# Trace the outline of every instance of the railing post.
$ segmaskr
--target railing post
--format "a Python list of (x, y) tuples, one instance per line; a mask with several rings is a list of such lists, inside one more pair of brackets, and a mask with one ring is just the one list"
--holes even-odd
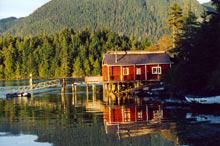
[(76, 98), (76, 94), (74, 93), (76, 93), (75, 86), (76, 85), (72, 84), (72, 105), (75, 105), (77, 102)]
[(89, 100), (89, 85), (90, 84), (86, 83), (86, 89), (87, 101)]
[(96, 84), (93, 84), (93, 101), (96, 101)]
[(32, 74), (30, 74), (30, 77), (29, 84), (31, 88), (32, 91), (33, 80), (32, 78)]

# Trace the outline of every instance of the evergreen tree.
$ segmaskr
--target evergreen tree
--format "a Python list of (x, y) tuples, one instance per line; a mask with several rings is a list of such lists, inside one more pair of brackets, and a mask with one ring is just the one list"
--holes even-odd
[(93, 71), (93, 75), (100, 75), (101, 67), (100, 69), (100, 64), (97, 58), (95, 62), (94, 61), (93, 69), (94, 67)]
[(81, 58), (78, 56), (75, 61), (74, 65), (73, 66), (73, 72), (72, 76), (83, 76), (84, 74), (82, 63)]
[[(149, 40), (147, 36), (145, 36), (142, 42), (142, 44), (141, 44), (143, 49), (146, 50), (153, 44), (149, 41)], [(137, 49), (140, 50), (142, 49)]]
[(60, 68), (61, 70), (61, 74), (59, 74), (63, 77), (65, 77), (69, 75), (69, 62), (68, 58), (69, 60), (68, 55), (68, 46), (67, 42), (65, 38), (63, 38), (62, 43), (61, 47), (62, 45), (61, 55), (60, 53), (61, 59), (61, 64)]
[(4, 77), (4, 70), (3, 61), (4, 61), (3, 57), (3, 53), (2, 48), (3, 48), (2, 39), (0, 39), (0, 79), (3, 79)]
[(39, 77), (44, 78), (50, 77), (49, 76), (49, 65), (47, 60), (43, 60), (39, 66), (38, 73), (39, 71)]
[(4, 66), (2, 65), (0, 65), (0, 79), (4, 79)]
[(68, 28), (64, 28), (63, 30), (58, 33), (54, 35), (47, 35), (43, 29), (40, 34), (36, 36), (27, 36), (23, 38), (19, 37), (14, 38), (9, 34), (7, 37), (0, 39), (0, 78), (6, 78), (10, 79), (14, 78), (18, 79), (25, 78), (29, 78), (29, 74), (32, 73), (34, 77), (46, 78), (51, 77), (67, 77), (72, 75), (76, 76), (89, 75), (96, 75), (101, 73), (101, 61), (104, 54), (108, 51), (117, 49), (118, 51), (123, 50), (128, 50), (132, 49), (132, 45), (137, 49), (143, 50), (143, 45), (147, 46), (149, 42), (146, 38), (143, 43), (134, 38), (128, 39), (133, 37), (120, 36), (112, 32), (108, 29), (104, 28), (96, 31), (91, 31), (90, 28), (86, 28), (81, 32), (72, 30)]
[(200, 25), (197, 21), (197, 17), (195, 15), (191, 10), (190, 6), (189, 6), (186, 14), (183, 18), (183, 24), (182, 22), (183, 27), (180, 29), (180, 33), (179, 34), (180, 38), (176, 43), (176, 48), (170, 52), (175, 52), (175, 53), (179, 58), (181, 60), (185, 60), (185, 61), (189, 60), (190, 55), (189, 57), (191, 51), (193, 51), (193, 47), (195, 47), (195, 42), (199, 40), (195, 40), (199, 37), (197, 37), (200, 26)]
[(219, 68), (219, 62), (220, 58), (219, 47), (218, 48), (219, 42), (219, 20), (218, 13), (210, 13), (210, 17), (207, 18), (207, 15), (203, 15), (204, 21), (199, 25), (194, 14), (190, 10), (184, 20), (183, 26), (181, 30), (180, 39), (178, 40), (177, 47), (173, 50), (176, 54), (178, 62), (170, 71), (170, 78), (169, 78), (171, 82), (182, 90), (183, 89), (188, 93), (202, 94), (203, 95), (220, 94), (219, 90), (220, 84), (218, 78), (219, 73), (220, 75)]
[(169, 15), (167, 23), (168, 24), (167, 28), (171, 28), (172, 29), (172, 33), (173, 47), (174, 49), (176, 46), (176, 42), (178, 41), (179, 35), (179, 31), (182, 27), (183, 18), (182, 9), (177, 3), (172, 3), (169, 8), (170, 8), (170, 11), (168, 13), (168, 17)]
[(19, 62), (16, 63), (15, 77), (17, 79), (21, 79), (21, 73), (20, 69), (21, 69)]
[(85, 75), (90, 75), (91, 74), (91, 70), (90, 65), (88, 59), (86, 59), (85, 58), (83, 67), (85, 71)]
[(5, 65), (4, 70), (4, 74), (6, 79), (13, 79), (15, 77), (14, 74), (15, 69), (14, 66), (15, 63), (13, 62), (15, 62), (14, 57), (14, 48), (12, 44), (13, 43), (10, 43), (8, 48), (3, 48), (3, 53), (5, 58), (4, 61), (4, 67)]

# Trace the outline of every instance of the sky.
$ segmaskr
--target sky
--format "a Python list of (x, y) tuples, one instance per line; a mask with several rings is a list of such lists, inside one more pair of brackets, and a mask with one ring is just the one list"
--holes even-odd
[[(51, 0), (0, 0), (0, 19), (5, 18), (7, 18), (13, 16), (18, 18), (27, 16), (34, 12), (35, 10), (46, 3), (50, 1)], [(198, 0), (201, 3), (208, 2), (211, 0)]]
[(8, 18), (9, 17), (14, 16), (18, 18), (20, 17), (24, 17), (29, 15), (35, 11), (33, 10), (35, 10), (49, 1), (51, 0), (0, 0), (0, 19), (4, 18)]

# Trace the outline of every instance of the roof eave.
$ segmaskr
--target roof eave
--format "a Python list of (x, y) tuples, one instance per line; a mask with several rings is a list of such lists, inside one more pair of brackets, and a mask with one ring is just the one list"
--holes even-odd
[(167, 62), (165, 63), (153, 63), (139, 64), (103, 64), (103, 66), (132, 66), (137, 65), (135, 66), (140, 65), (164, 65), (162, 64), (166, 65), (171, 64), (175, 64), (172, 62)]

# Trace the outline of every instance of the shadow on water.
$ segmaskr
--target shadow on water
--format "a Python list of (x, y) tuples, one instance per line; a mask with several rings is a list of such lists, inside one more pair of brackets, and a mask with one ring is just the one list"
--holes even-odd
[[(5, 146), (10, 145), (10, 140), (24, 141), (31, 137), (31, 141), (40, 144), (51, 144), (55, 146), (82, 145), (131, 145), (168, 146), (187, 145), (191, 146), (220, 145), (220, 111), (213, 110), (208, 112), (205, 109), (201, 110), (190, 108), (180, 108), (163, 106), (159, 103), (148, 102), (147, 97), (139, 97), (127, 96), (119, 97), (113, 93), (103, 94), (102, 86), (97, 86), (95, 94), (90, 85), (88, 94), (85, 86), (78, 86), (76, 92), (73, 91), (71, 86), (67, 86), (62, 93), (60, 87), (45, 89), (42, 91), (32, 93), (32, 98), (0, 99), (0, 143), (3, 138), (7, 138), (9, 142), (5, 141)], [(15, 137), (19, 139), (12, 139)]]

